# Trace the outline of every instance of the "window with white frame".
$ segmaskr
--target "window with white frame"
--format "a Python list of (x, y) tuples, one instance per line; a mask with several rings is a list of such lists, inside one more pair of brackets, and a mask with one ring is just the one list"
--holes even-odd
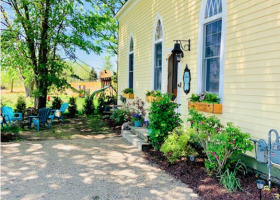
[(221, 55), (221, 49), (222, 27), (222, 12), (223, 12), (221, 0), (207, 0), (205, 8), (203, 23), (203, 45), (202, 52), (203, 50), (202, 57), (202, 91), (206, 91), (214, 93), (219, 94), (220, 81)]
[(161, 91), (162, 75), (162, 38), (163, 34), (161, 21), (159, 19), (157, 22), (154, 41), (155, 41), (154, 44), (154, 90), (156, 90)]
[(128, 71), (129, 75), (128, 73), (129, 78), (128, 85), (129, 85), (128, 87), (132, 89), (133, 89), (133, 82), (134, 82), (133, 78), (134, 74), (133, 76), (134, 70), (134, 44), (132, 36), (130, 39), (129, 50), (129, 64)]

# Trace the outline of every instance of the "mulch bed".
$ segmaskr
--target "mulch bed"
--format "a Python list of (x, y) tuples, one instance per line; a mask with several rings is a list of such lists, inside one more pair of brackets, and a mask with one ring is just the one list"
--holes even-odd
[(102, 119), (105, 121), (106, 125), (113, 129), (114, 132), (120, 135), (121, 133), (121, 125), (119, 125), (115, 124), (114, 120), (108, 119), (110, 118), (104, 118), (106, 119)]
[[(197, 158), (194, 163), (188, 159), (184, 158), (172, 165), (170, 164), (160, 151), (152, 150), (143, 153), (144, 157), (151, 162), (158, 164), (160, 169), (164, 170), (179, 180), (186, 184), (196, 192), (202, 199), (211, 200), (217, 200), (221, 199), (226, 200), (255, 200), (259, 199), (259, 190), (257, 189), (256, 182), (257, 178), (253, 173), (249, 173), (245, 176), (239, 176), (243, 190), (232, 193), (229, 192), (219, 184), (219, 180), (217, 177), (208, 175), (205, 169), (204, 162), (204, 158)], [(272, 200), (277, 199), (275, 194), (280, 194), (280, 187), (274, 185), (269, 192), (267, 188), (262, 190), (262, 199), (268, 200)], [(264, 185), (268, 185), (267, 181)]]

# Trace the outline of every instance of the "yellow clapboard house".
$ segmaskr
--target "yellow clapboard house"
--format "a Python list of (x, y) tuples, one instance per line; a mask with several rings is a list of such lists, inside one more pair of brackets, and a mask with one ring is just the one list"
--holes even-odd
[[(217, 114), (223, 123), (232, 122), (246, 132), (250, 133), (252, 138), (256, 140), (268, 138), (268, 131), (273, 128), (280, 132), (280, 0), (128, 0), (116, 15), (119, 23), (118, 74), (118, 96), (122, 95), (122, 91), (126, 88), (134, 88), (134, 96), (145, 100), (145, 91), (156, 90), (171, 93), (176, 97), (175, 101), (181, 105), (179, 110), (185, 123), (188, 116), (188, 99), (192, 93), (198, 94), (203, 91), (215, 93), (221, 98), (222, 114)], [(244, 160), (248, 165), (258, 170), (267, 172), (267, 165), (256, 162), (254, 152), (250, 152)], [(186, 66), (190, 69), (191, 76), (190, 91), (187, 95), (184, 91), (184, 84), (183, 77)], [(184, 54), (180, 62), (176, 61), (181, 57), (172, 53), (176, 40), (181, 40), (181, 48)], [(280, 178), (280, 171), (278, 166), (273, 166), (272, 175)], [(271, 141), (275, 140), (274, 133)], [(146, 102), (147, 108), (151, 105)]]

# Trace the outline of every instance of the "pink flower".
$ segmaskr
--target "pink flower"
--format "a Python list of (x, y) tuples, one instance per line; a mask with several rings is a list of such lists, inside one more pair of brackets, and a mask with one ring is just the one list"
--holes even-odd
[(219, 160), (219, 156), (215, 156), (217, 160), (218, 158)]
[(213, 151), (212, 155), (216, 155), (215, 151), (214, 153)]
[(233, 144), (235, 144), (235, 140), (233, 140)]
[(219, 128), (216, 129), (218, 133), (219, 131), (220, 133), (220, 129)]

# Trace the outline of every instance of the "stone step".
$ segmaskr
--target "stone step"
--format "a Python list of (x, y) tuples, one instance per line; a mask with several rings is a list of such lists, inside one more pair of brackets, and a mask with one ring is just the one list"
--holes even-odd
[(152, 145), (144, 141), (140, 138), (135, 135), (136, 134), (131, 133), (131, 131), (126, 130), (122, 130), (121, 133), (122, 137), (124, 137), (124, 138), (138, 149), (142, 151), (145, 151), (150, 149), (151, 147), (152, 149)]
[(149, 134), (147, 128), (143, 127), (137, 127), (131, 126), (131, 133), (135, 134), (137, 136), (142, 139), (146, 142), (148, 142), (149, 136)]

